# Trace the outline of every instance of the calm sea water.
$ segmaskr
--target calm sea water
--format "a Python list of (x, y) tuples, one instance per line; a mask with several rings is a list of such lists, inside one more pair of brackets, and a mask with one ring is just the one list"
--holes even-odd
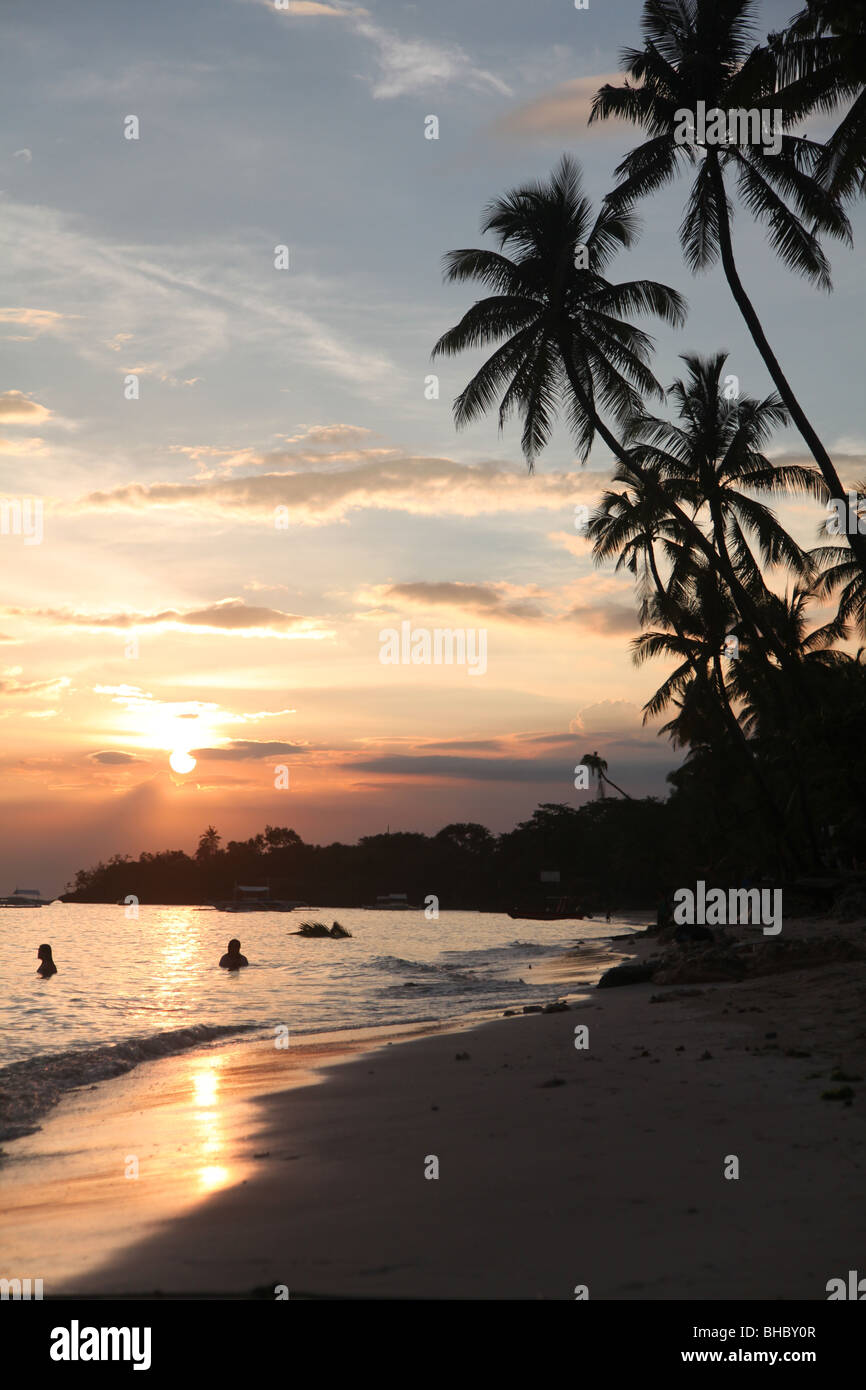
[[(527, 922), (492, 913), (444, 912), (429, 922), (422, 913), (323, 908), (286, 914), (228, 914), (192, 907), (140, 906), (138, 920), (127, 919), (123, 906), (55, 903), (45, 909), (0, 911), (0, 977), (4, 981), (0, 1013), (0, 1139), (26, 1133), (65, 1090), (126, 1071), (140, 1061), (208, 1043), (219, 1037), (287, 1025), (293, 1038), (351, 1028), (455, 1019), (550, 999), (558, 989), (533, 982), (531, 966), (579, 939), (595, 939), (646, 922), (646, 913), (606, 921)], [(290, 934), (307, 920), (339, 921), (354, 933), (350, 940), (305, 939)], [(218, 960), (231, 936), (238, 936), (251, 967), (235, 974), (218, 969)], [(59, 974), (44, 982), (36, 975), (39, 942), (50, 942)], [(592, 976), (576, 965), (575, 982)]]

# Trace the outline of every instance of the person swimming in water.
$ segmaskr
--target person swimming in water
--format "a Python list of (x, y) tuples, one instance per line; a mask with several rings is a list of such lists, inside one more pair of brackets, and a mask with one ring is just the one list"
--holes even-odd
[(223, 955), (219, 962), (219, 967), (234, 971), (249, 965), (247, 958), (240, 953), (240, 941), (237, 939), (231, 939), (228, 943), (227, 953)]
[(48, 978), (57, 973), (57, 968), (53, 960), (51, 944), (41, 944), (38, 948), (37, 956), (42, 963), (37, 970), (37, 974), (44, 978)]

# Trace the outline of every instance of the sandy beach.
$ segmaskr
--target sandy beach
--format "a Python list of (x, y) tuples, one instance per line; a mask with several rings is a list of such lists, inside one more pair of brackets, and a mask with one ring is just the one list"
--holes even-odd
[[(281, 1284), (295, 1297), (571, 1299), (582, 1284), (595, 1299), (824, 1299), (827, 1280), (856, 1266), (863, 1243), (864, 1124), (858, 1084), (864, 1069), (866, 964), (846, 962), (746, 979), (678, 988), (644, 984), (573, 998), (568, 1011), (522, 1016), (428, 1037), (334, 1039), (290, 1058), (258, 1043), (160, 1062), (166, 1081), (146, 1113), (135, 1109), (135, 1077), (112, 1083), (110, 1130), (101, 1129), (91, 1096), (86, 1113), (103, 1146), (103, 1171), (82, 1173), (72, 1153), (39, 1196), (19, 1187), (11, 1239), (24, 1264), (44, 1267), (47, 1293), (90, 1296), (173, 1295), (272, 1296)], [(812, 920), (786, 924), (786, 938), (842, 932), (861, 942), (863, 927)], [(48, 1165), (55, 1125), (75, 1123), (74, 1097), (32, 1139)], [(141, 1151), (140, 1178), (125, 1181), (116, 1156)], [(574, 964), (565, 956), (547, 970), (554, 999), (558, 973), (574, 976)], [(201, 1076), (198, 1098), (189, 1099), (189, 1069)], [(587, 1026), (588, 1048), (575, 1048), (575, 1029)], [(642, 954), (657, 948), (643, 941), (631, 948)]]

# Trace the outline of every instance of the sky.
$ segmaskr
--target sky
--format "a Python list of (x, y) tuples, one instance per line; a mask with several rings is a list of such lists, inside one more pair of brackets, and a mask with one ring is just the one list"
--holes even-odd
[[(578, 804), (593, 792), (574, 789), (574, 763), (598, 748), (618, 785), (636, 795), (666, 795), (666, 775), (682, 758), (640, 712), (667, 672), (658, 662), (636, 669), (628, 645), (638, 630), (631, 577), (595, 567), (574, 511), (600, 497), (612, 462), (600, 443), (582, 468), (562, 427), (528, 477), (516, 426), (498, 433), (495, 416), (457, 433), (451, 404), (481, 358), (430, 359), (433, 344), (478, 294), (442, 281), (442, 257), (451, 248), (479, 245), (482, 208), (505, 189), (547, 175), (566, 150), (580, 162), (587, 193), (597, 205), (637, 133), (616, 122), (586, 128), (591, 94), (618, 73), (620, 46), (640, 41), (637, 0), (592, 0), (584, 11), (563, 0), (439, 0), (439, 4), (177, 0), (5, 0), (0, 109), (0, 497), (20, 504), (20, 533), (9, 510), (0, 535), (0, 893), (21, 885), (58, 893), (78, 868), (123, 852), (194, 847), (207, 824), (236, 839), (277, 823), (319, 843), (397, 829), (433, 832), (450, 821), (476, 820), (502, 832), (546, 800)], [(741, 272), (794, 387), (846, 480), (862, 476), (866, 444), (854, 375), (865, 307), (855, 250), (832, 244), (834, 294), (816, 291), (779, 265), (759, 228), (738, 209), (734, 235)], [(678, 183), (641, 209), (642, 238), (610, 268), (611, 279), (656, 278), (686, 294), (690, 316), (680, 331), (653, 324), (656, 378), (669, 385), (684, 351), (725, 351), (744, 391), (763, 396), (772, 386), (717, 269), (695, 279), (683, 265), (677, 235), (686, 185)], [(458, 629), (485, 636), (485, 663), (382, 664), (383, 631)], [(805, 543), (815, 542), (816, 504), (792, 503), (779, 513)], [(795, 5), (772, 0), (759, 11), (765, 29), (781, 27)], [(773, 454), (802, 459), (799, 437), (781, 431)]]

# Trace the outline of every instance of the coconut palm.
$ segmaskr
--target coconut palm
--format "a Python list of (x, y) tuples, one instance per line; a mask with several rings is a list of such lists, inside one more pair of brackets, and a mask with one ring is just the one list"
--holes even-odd
[(686, 379), (675, 379), (667, 397), (678, 409), (679, 420), (673, 423), (641, 412), (633, 418), (628, 435), (635, 459), (658, 468), (669, 486), (675, 483), (680, 503), (688, 503), (697, 517), (706, 509), (709, 533), (722, 561), (722, 573), (733, 566), (759, 599), (767, 590), (746, 537), (755, 542), (766, 566), (783, 566), (804, 581), (811, 577), (812, 564), (809, 554), (796, 544), (767, 505), (751, 494), (783, 495), (798, 493), (824, 500), (827, 489), (817, 469), (799, 464), (773, 464), (763, 452), (774, 429), (787, 423), (788, 413), (775, 393), (760, 401), (744, 395), (728, 400), (722, 381), (727, 354), (719, 353), (706, 358), (693, 354), (681, 355), (687, 369)]
[(630, 211), (604, 206), (596, 217), (583, 191), (578, 165), (565, 155), (547, 183), (530, 183), (494, 200), (485, 211), (481, 231), (494, 233), (500, 249), (457, 249), (446, 256), (446, 279), (451, 282), (478, 281), (494, 293), (474, 304), (455, 327), (441, 336), (433, 351), (434, 357), (500, 344), (456, 399), (454, 413), (458, 428), (475, 421), (497, 402), (500, 430), (513, 413), (523, 419), (522, 448), (530, 466), (549, 440), (558, 410), (565, 411), (580, 460), (585, 461), (597, 432), (616, 455), (623, 449), (599, 413), (609, 410), (618, 422), (633, 414), (644, 396), (662, 397), (662, 390), (648, 366), (653, 339), (624, 318), (633, 313), (653, 313), (675, 327), (685, 320), (685, 302), (675, 290), (648, 279), (614, 283), (604, 276), (617, 251), (633, 245), (637, 223)]
[(826, 142), (814, 172), (840, 198), (850, 198), (866, 192), (866, 5), (863, 0), (807, 0), (806, 7), (793, 17), (785, 31), (770, 38), (770, 46), (778, 62), (780, 76), (789, 87), (789, 100), (804, 116), (816, 110), (831, 112), (847, 102), (851, 103), (835, 132)]
[[(793, 863), (797, 852), (788, 835), (783, 813), (736, 715), (721, 659), (728, 638), (734, 637), (738, 646), (746, 631), (717, 572), (698, 554), (672, 537), (670, 519), (653, 515), (649, 507), (612, 490), (606, 493), (590, 522), (589, 533), (595, 537), (594, 558), (598, 564), (619, 550), (617, 568), (644, 569), (640, 618), (646, 630), (633, 643), (633, 655), (638, 665), (654, 656), (674, 656), (679, 664), (644, 708), (644, 722), (664, 711), (672, 701), (680, 706), (680, 715), (662, 729), (681, 745), (699, 740), (728, 748), (736, 764), (756, 788), (758, 804), (778, 843)], [(654, 548), (659, 542), (668, 571), (667, 583), (663, 582)], [(652, 627), (660, 622), (666, 631)]]
[[(602, 276), (616, 250), (632, 244), (636, 228), (632, 213), (607, 207), (593, 220), (591, 206), (582, 193), (578, 166), (565, 156), (547, 184), (529, 184), (493, 201), (485, 212), (481, 230), (495, 232), (501, 249), (457, 250), (446, 256), (446, 278), (451, 281), (476, 280), (498, 292), (475, 303), (456, 326), (439, 338), (432, 355), (450, 355), (495, 343), (500, 344), (456, 399), (453, 413), (460, 429), (498, 404), (500, 429), (514, 412), (523, 419), (522, 447), (530, 465), (549, 439), (557, 410), (565, 411), (582, 462), (597, 432), (621, 464), (643, 480), (644, 489), (662, 507), (669, 509), (687, 538), (713, 564), (719, 561), (711, 542), (670, 491), (662, 498), (657, 474), (642, 467), (601, 416), (600, 409), (609, 409), (623, 430), (642, 411), (641, 391), (652, 397), (664, 394), (648, 367), (652, 338), (618, 316), (633, 310), (656, 312), (672, 324), (681, 324), (685, 310), (683, 298), (666, 286), (644, 280), (613, 284)], [(731, 569), (725, 576), (741, 610), (759, 626), (759, 613)]]
[(591, 754), (584, 754), (580, 761), (581, 764), (587, 766), (596, 781), (597, 796), (602, 800), (605, 796), (604, 785), (609, 785), (627, 799), (632, 800), (631, 796), (611, 780), (607, 776), (608, 763), (596, 751)]
[[(650, 137), (628, 154), (615, 171), (620, 181), (606, 201), (619, 211), (670, 182), (683, 169), (697, 170), (679, 232), (687, 263), (695, 273), (720, 259), (732, 293), (781, 398), (819, 466), (831, 496), (841, 499), (847, 496), (833, 462), (789, 384), (741, 280), (734, 256), (726, 175), (735, 177), (741, 202), (766, 226), (769, 241), (786, 265), (826, 290), (831, 287), (829, 265), (817, 235), (824, 232), (850, 242), (850, 226), (837, 196), (815, 176), (823, 152), (820, 144), (788, 132), (802, 114), (802, 100), (779, 85), (777, 60), (769, 47), (756, 45), (753, 18), (756, 0), (646, 0), (643, 13), (644, 48), (623, 50), (623, 64), (631, 81), (620, 88), (607, 84), (596, 93), (589, 122), (620, 116), (643, 128)], [(724, 145), (696, 144), (694, 123), (684, 139), (683, 112), (696, 112), (699, 101), (708, 109), (781, 110), (784, 131), (779, 133), (781, 148), (774, 155), (739, 129)], [(866, 540), (849, 527), (848, 542), (866, 571)]]

